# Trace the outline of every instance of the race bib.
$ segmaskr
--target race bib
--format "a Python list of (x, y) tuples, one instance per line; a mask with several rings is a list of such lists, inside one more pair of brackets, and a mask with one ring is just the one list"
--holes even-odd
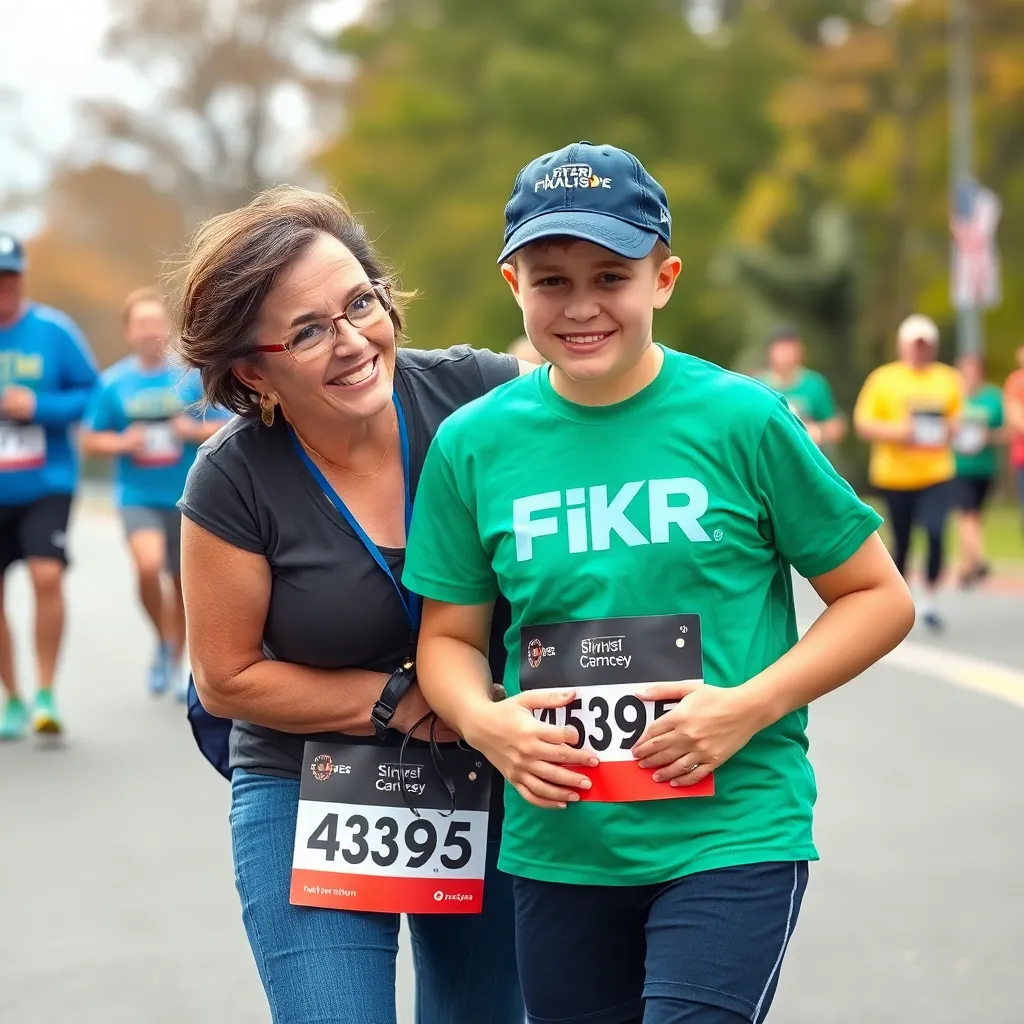
[[(446, 746), (440, 749), (439, 770), (428, 749), (407, 747), (400, 761), (398, 748), (306, 742), (300, 790), (289, 903), (323, 908), (392, 913), (480, 913), (483, 905), (491, 767), (476, 750)], [(455, 812), (449, 786), (454, 790)]]
[(41, 425), (20, 423), (11, 421), (0, 421), (0, 472), (12, 472), (40, 468), (46, 463), (46, 431)]
[(703, 680), (700, 618), (696, 613), (565, 622), (522, 628), (519, 676), (521, 690), (574, 687), (577, 697), (564, 708), (534, 710), (535, 717), (552, 724), (577, 728), (583, 748), (596, 754), (602, 762), (596, 768), (574, 765), (572, 769), (591, 778), (591, 789), (579, 792), (581, 801), (622, 802), (714, 795), (713, 775), (690, 787), (674, 787), (652, 781), (653, 769), (641, 768), (630, 752), (649, 724), (675, 706), (678, 700), (643, 701), (635, 695), (638, 688), (653, 682)]
[(944, 414), (940, 411), (922, 410), (913, 411), (911, 420), (912, 440), (913, 444), (923, 447), (944, 447), (948, 441), (948, 426)]
[(988, 432), (986, 424), (978, 421), (970, 420), (964, 420), (960, 424), (953, 441), (954, 450), (963, 455), (974, 455), (980, 453), (987, 446)]
[(168, 420), (162, 421), (139, 421), (143, 429), (144, 448), (133, 456), (133, 461), (140, 466), (152, 467), (178, 464), (183, 454), (183, 443), (175, 432), (172, 422)]

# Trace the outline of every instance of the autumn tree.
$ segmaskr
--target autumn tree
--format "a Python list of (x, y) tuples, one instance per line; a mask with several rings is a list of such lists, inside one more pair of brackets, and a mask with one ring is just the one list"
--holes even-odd
[(295, 121), (323, 122), (337, 116), (337, 88), (343, 68), (336, 54), (310, 26), (311, 0), (114, 0), (114, 20), (105, 41), (106, 55), (128, 63), (139, 72), (143, 99), (104, 100), (86, 106), (91, 123), (88, 149), (94, 158), (141, 170), (162, 189), (175, 193), (193, 221), (209, 213), (244, 204), (257, 191), (280, 180), (293, 180), (300, 175), (303, 154), (294, 152), (303, 139), (295, 132)]

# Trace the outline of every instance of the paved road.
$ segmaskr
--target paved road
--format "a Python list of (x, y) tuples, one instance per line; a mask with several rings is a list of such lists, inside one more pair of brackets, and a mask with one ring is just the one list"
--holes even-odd
[[(130, 577), (116, 524), (90, 506), (76, 519), (73, 540), (77, 563), (70, 582), (70, 630), (60, 682), (70, 735), (63, 750), (39, 750), (34, 743), (0, 747), (0, 1017), (3, 1024), (265, 1024), (268, 1017), (242, 930), (233, 888), (226, 823), (227, 787), (195, 753), (178, 705), (148, 699), (141, 684), (151, 645), (133, 601)], [(913, 645), (901, 662), (874, 668), (864, 679), (819, 703), (812, 718), (812, 750), (820, 784), (818, 840), (824, 860), (816, 867), (771, 1020), (778, 1024), (1019, 1024), (1024, 1018), (1024, 871), (1024, 708), (919, 673)], [(1024, 597), (951, 595), (955, 624), (939, 646), (1024, 668)], [(14, 574), (7, 600), (21, 638), (27, 637), (29, 602), (22, 574)], [(398, 997), (404, 1021), (409, 1021), (410, 971), (404, 960)], [(801, 596), (806, 615), (814, 612), (813, 597)]]

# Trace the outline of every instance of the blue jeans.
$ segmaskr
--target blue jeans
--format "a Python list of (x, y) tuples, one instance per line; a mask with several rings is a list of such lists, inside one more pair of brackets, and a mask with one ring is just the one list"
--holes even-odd
[[(299, 786), (297, 781), (234, 770), (232, 781), (231, 829), (236, 878), (247, 934), (271, 1009), (273, 1024), (396, 1024), (396, 959), (400, 916), (290, 906), (289, 887)], [(416, 975), (416, 1024), (523, 1024), (525, 1016), (515, 958), (512, 878), (496, 871), (497, 839), (489, 849), (484, 910), (481, 915), (409, 915)]]

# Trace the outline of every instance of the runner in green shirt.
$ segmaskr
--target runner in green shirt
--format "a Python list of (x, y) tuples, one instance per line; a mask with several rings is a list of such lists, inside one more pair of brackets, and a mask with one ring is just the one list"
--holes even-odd
[(812, 440), (820, 446), (839, 444), (845, 436), (846, 426), (843, 418), (837, 411), (831, 387), (823, 375), (804, 366), (804, 347), (797, 327), (786, 325), (775, 330), (769, 340), (767, 354), (768, 367), (755, 376), (785, 398), (791, 411), (804, 423)]
[(998, 474), (997, 446), (1005, 442), (1002, 389), (986, 381), (984, 362), (979, 355), (969, 354), (961, 357), (957, 365), (963, 379), (965, 400), (953, 440), (956, 467), (955, 502), (958, 509), (959, 561), (958, 578), (963, 587), (974, 585), (988, 575), (990, 567), (985, 557), (981, 517), (993, 484)]
[[(653, 312), (669, 302), (681, 263), (670, 253), (666, 194), (634, 157), (612, 147), (579, 143), (540, 158), (521, 171), (507, 209), (502, 271), (521, 307), (528, 337), (550, 364), (455, 413), (437, 432), (419, 483), (403, 582), (426, 599), (418, 653), (419, 685), (438, 715), (484, 753), (508, 780), (501, 867), (516, 876), (518, 960), (530, 1021), (718, 1024), (765, 1019), (806, 883), (815, 785), (806, 754), (806, 704), (857, 675), (902, 640), (914, 620), (911, 597), (876, 533), (880, 520), (840, 479), (780, 398), (758, 382), (652, 343)], [(510, 699), (493, 704), (485, 654), (492, 604), (501, 592), (513, 607), (504, 684)], [(829, 608), (798, 643), (790, 566), (810, 579)]]

